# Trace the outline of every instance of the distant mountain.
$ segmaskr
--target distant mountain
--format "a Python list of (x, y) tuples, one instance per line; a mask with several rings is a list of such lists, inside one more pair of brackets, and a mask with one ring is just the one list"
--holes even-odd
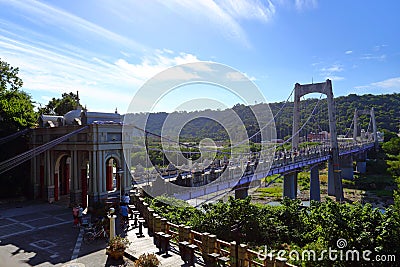
[[(242, 126), (232, 114), (232, 110), (236, 113), (245, 126), (249, 136), (255, 134), (260, 128), (251, 109), (256, 110), (258, 114), (263, 114), (258, 118), (262, 126), (268, 123), (272, 119), (268, 116), (268, 112), (262, 112), (268, 109), (267, 104), (261, 103), (250, 107), (241, 104), (237, 104), (231, 109), (219, 111), (209, 110), (189, 112), (157, 113), (150, 114), (146, 124), (144, 124), (147, 114), (142, 113), (136, 114), (128, 114), (130, 121), (137, 125), (146, 125), (146, 130), (157, 134), (161, 134), (161, 130), (165, 121), (168, 117), (168, 130), (163, 129), (163, 135), (168, 135), (174, 133), (180, 133), (181, 140), (200, 140), (207, 137), (216, 140), (229, 140), (228, 135), (223, 126), (230, 129), (230, 132), (239, 133)], [(395, 132), (399, 131), (400, 121), (400, 94), (394, 93), (395, 94), (373, 95), (372, 94), (360, 95), (352, 94), (335, 98), (337, 129), (339, 134), (352, 133), (352, 129), (349, 129), (352, 123), (355, 109), (362, 110), (368, 110), (374, 107), (378, 130), (384, 129)], [(311, 132), (319, 132), (323, 130), (329, 131), (327, 106), (326, 99), (307, 99), (301, 102), (301, 126), (310, 116), (314, 109), (314, 114), (307, 124), (300, 133), (301, 137)], [(270, 103), (269, 107), (274, 115), (277, 135), (277, 138), (284, 138), (291, 135), (292, 130), (293, 102), (280, 102), (276, 103)], [(359, 121), (362, 129), (371, 131), (372, 127), (369, 116), (361, 115)], [(252, 141), (259, 141), (257, 135)], [(275, 115), (280, 111), (277, 117)]]

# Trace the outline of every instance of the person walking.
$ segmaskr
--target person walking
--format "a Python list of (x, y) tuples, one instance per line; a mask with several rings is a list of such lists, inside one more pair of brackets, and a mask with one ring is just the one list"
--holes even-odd
[(128, 208), (127, 204), (122, 204), (120, 207), (121, 223), (122, 228), (125, 230), (126, 230), (126, 228), (129, 224), (128, 214), (129, 214)]
[(81, 205), (82, 204), (79, 204), (78, 209), (78, 215), (79, 227), (81, 227), (83, 222), (83, 209)]
[(130, 198), (128, 193), (124, 193), (126, 194), (122, 197), (122, 203), (128, 205), (130, 204)]
[(77, 227), (79, 222), (78, 216), (79, 212), (79, 209), (77, 205), (75, 204), (74, 203), (72, 211), (73, 215), (73, 227)]

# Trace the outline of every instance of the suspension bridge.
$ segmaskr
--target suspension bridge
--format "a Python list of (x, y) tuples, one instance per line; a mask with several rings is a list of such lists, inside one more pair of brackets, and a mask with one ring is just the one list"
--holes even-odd
[[(353, 179), (353, 161), (357, 161), (357, 170), (362, 173), (366, 171), (366, 161), (367, 151), (378, 148), (378, 135), (373, 108), (369, 110), (355, 111), (352, 123), (348, 129), (348, 134), (353, 129), (353, 137), (339, 139), (336, 128), (336, 114), (331, 81), (302, 85), (296, 84), (290, 95), (271, 121), (276, 120), (293, 95), (293, 125), (291, 137), (279, 144), (272, 144), (268, 154), (241, 155), (236, 159), (233, 154), (221, 163), (212, 162), (199, 170), (176, 171), (176, 175), (167, 175), (154, 170), (150, 174), (148, 165), (142, 174), (137, 171), (132, 174), (130, 155), (135, 148), (132, 141), (137, 136), (128, 132), (123, 132), (123, 123), (122, 116), (116, 113), (106, 113), (90, 112), (79, 109), (69, 112), (63, 116), (42, 115), (39, 121), (40, 127), (22, 132), (0, 139), (0, 143), (5, 143), (23, 134), (30, 134), (31, 150), (0, 163), (0, 174), (10, 170), (26, 161), (30, 160), (34, 197), (56, 202), (63, 196), (68, 196), (71, 203), (81, 202), (83, 206), (107, 199), (113, 195), (131, 190), (132, 181), (150, 192), (166, 193), (184, 200), (189, 200), (202, 196), (231, 189), (235, 191), (235, 197), (240, 198), (247, 196), (250, 185), (270, 175), (279, 174), (283, 176), (283, 196), (295, 199), (297, 192), (297, 173), (307, 166), (310, 170), (310, 200), (320, 200), (319, 166), (327, 162), (328, 166), (328, 194), (334, 196), (339, 201), (343, 200), (342, 179)], [(327, 110), (329, 121), (329, 133), (320, 145), (305, 148), (300, 146), (300, 134), (310, 121), (315, 119), (315, 113), (323, 95), (327, 97)], [(300, 103), (301, 98), (310, 93), (320, 93), (321, 95), (309, 116), (303, 118), (304, 123), (300, 126), (302, 112)], [(359, 134), (359, 116), (363, 114), (370, 115), (370, 126), (366, 132)], [(261, 127), (259, 131), (241, 142), (249, 141), (268, 126), (270, 122)], [(151, 135), (164, 139), (168, 138), (139, 128), (146, 136)], [(291, 150), (276, 149), (291, 142)], [(193, 146), (177, 142), (179, 146), (193, 147)], [(145, 151), (154, 149), (146, 146)]]

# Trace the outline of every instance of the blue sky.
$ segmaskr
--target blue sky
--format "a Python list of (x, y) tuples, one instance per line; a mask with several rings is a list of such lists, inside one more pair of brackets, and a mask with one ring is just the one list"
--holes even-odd
[[(378, 94), (400, 92), (400, 47), (399, 20), (400, 1), (345, 0), (325, 1), (309, 0), (219, 1), (215, 0), (119, 1), (103, 0), (65, 1), (0, 0), (0, 57), (12, 65), (20, 67), (20, 75), (24, 82), (23, 89), (32, 95), (34, 101), (45, 104), (53, 97), (60, 97), (62, 93), (79, 90), (81, 100), (90, 110), (113, 112), (117, 106), (120, 113), (124, 113), (136, 91), (151, 77), (171, 66), (198, 61), (210, 61), (225, 64), (244, 73), (259, 87), (268, 102), (283, 101), (288, 97), (295, 83), (323, 82), (328, 78), (332, 79), (335, 96), (352, 93), (363, 94), (367, 93)], [(170, 101), (178, 101), (179, 93), (157, 109), (171, 111)], [(188, 87), (185, 94), (192, 95), (194, 87)], [(215, 89), (200, 90), (207, 96)]]

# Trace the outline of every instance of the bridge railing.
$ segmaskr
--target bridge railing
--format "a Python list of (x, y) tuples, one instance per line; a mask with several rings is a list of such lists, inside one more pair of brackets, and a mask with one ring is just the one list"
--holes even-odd
[(225, 266), (235, 266), (236, 261), (241, 266), (246, 266), (250, 267), (255, 266), (271, 266), (282, 267), (286, 266), (291, 267), (295, 266), (286, 262), (286, 259), (275, 257), (260, 257), (260, 254), (250, 249), (244, 244), (236, 244), (236, 242), (229, 242), (219, 239), (215, 235), (208, 233), (203, 233), (192, 230), (190, 226), (179, 225), (169, 222), (165, 219), (157, 215), (154, 210), (150, 208), (149, 204), (144, 201), (140, 194), (136, 194), (133, 199), (135, 205), (141, 215), (146, 221), (148, 227), (149, 235), (153, 236), (155, 245), (161, 240), (157, 240), (161, 233), (168, 235), (167, 241), (179, 246), (179, 253), (182, 259), (189, 262), (193, 261), (195, 256), (200, 261), (202, 260), (206, 266), (215, 266), (218, 264)]

